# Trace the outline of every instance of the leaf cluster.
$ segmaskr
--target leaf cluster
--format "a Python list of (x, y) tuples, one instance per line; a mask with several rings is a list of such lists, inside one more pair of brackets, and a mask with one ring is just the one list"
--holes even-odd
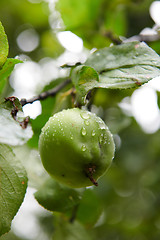
[[(4, 25), (0, 24), (0, 236), (4, 239), (18, 239), (11, 230), (8, 235), (3, 235), (10, 230), (12, 221), (22, 204), (28, 186), (36, 188), (35, 198), (40, 205), (53, 215), (53, 219), (46, 226), (54, 225), (51, 234), (54, 240), (59, 239), (69, 240), (76, 239), (80, 240), (111, 239), (159, 239), (160, 218), (158, 214), (159, 208), (159, 171), (160, 167), (159, 160), (160, 153), (159, 146), (159, 131), (149, 136), (144, 133), (133, 117), (125, 114), (120, 107), (119, 103), (123, 100), (130, 97), (135, 90), (154, 78), (160, 75), (159, 42), (147, 43), (136, 41), (124, 41), (119, 36), (129, 37), (137, 33), (142, 28), (146, 26), (146, 13), (151, 1), (142, 1), (128, 0), (124, 1), (86, 0), (79, 1), (67, 0), (58, 0), (55, 9), (61, 13), (61, 20), (65, 26), (65, 30), (71, 31), (83, 39), (85, 47), (89, 49), (96, 48), (94, 52), (88, 54), (86, 60), (82, 63), (68, 63), (55, 69), (59, 72), (66, 71), (62, 78), (60, 74), (47, 84), (43, 83), (43, 89), (39, 90), (38, 95), (31, 99), (24, 99), (28, 101), (25, 105), (23, 100), (11, 95), (13, 90), (8, 79), (17, 66), (25, 64), (17, 58), (9, 58), (21, 53), (15, 42), (15, 35), (29, 27), (36, 29), (40, 39), (40, 46), (34, 51), (27, 55), (36, 62), (42, 58), (49, 57), (57, 61), (59, 56), (65, 52), (64, 48), (58, 40), (56, 32), (51, 31), (48, 22), (49, 11), (45, 1), (34, 3), (24, 0), (8, 0), (10, 8), (6, 9), (6, 2), (2, 0), (0, 4), (0, 14)], [(51, 115), (64, 109), (71, 108), (76, 106), (94, 112), (104, 120), (114, 135), (116, 150), (115, 159), (110, 170), (100, 181), (98, 188), (80, 189), (72, 189), (62, 185), (50, 178), (43, 168), (38, 153), (38, 139), (42, 128)], [(42, 113), (35, 119), (25, 118), (22, 108), (31, 101), (41, 100)], [(152, 24), (151, 20), (147, 18), (147, 25)], [(9, 49), (8, 38), (10, 43), (10, 53)], [(159, 92), (157, 96), (159, 105)], [(44, 227), (46, 221), (42, 221)], [(6, 34), (3, 25), (5, 26)]]

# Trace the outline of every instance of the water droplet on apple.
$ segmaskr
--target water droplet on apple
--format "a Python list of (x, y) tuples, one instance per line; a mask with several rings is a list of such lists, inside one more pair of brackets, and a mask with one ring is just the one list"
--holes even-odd
[(81, 149), (83, 152), (86, 151), (86, 146), (83, 144), (81, 148)]
[(89, 114), (87, 112), (83, 112), (80, 114), (83, 119), (85, 119), (85, 120), (90, 118)]
[(95, 130), (93, 130), (91, 135), (94, 137), (96, 133), (95, 134)]
[(105, 126), (104, 122), (99, 121), (99, 125), (100, 129), (106, 129), (106, 124)]
[(89, 126), (90, 124), (91, 123), (87, 120), (84, 121), (85, 125)]
[(99, 140), (100, 144), (102, 144), (104, 140), (104, 138), (103, 134), (101, 134)]
[(86, 130), (84, 126), (81, 130), (81, 133), (84, 137), (86, 134)]

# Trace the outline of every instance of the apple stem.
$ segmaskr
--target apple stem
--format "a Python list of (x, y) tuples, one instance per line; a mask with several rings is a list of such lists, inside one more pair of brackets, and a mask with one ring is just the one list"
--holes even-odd
[(87, 171), (87, 176), (90, 180), (95, 186), (98, 186), (98, 184), (94, 178), (93, 177), (93, 173), (95, 172), (95, 168), (97, 167), (93, 166), (91, 167), (89, 167), (85, 170), (87, 170), (86, 173)]

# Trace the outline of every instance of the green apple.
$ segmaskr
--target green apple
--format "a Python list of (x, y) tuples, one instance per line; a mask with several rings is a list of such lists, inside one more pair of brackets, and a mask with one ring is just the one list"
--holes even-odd
[(44, 183), (34, 195), (36, 199), (39, 203), (41, 205), (45, 208), (50, 211), (57, 212), (72, 213), (73, 209), (78, 206), (82, 195), (79, 191), (79, 190), (68, 187), (62, 184), (60, 184), (52, 178), (48, 178)]
[(55, 114), (55, 115), (51, 117), (42, 129), (39, 140), (39, 149), (42, 162), (47, 172), (54, 178), (60, 182), (65, 184), (71, 187), (77, 188), (89, 186), (94, 185), (98, 185), (97, 179), (104, 174), (109, 167), (111, 163), (114, 156), (115, 147), (112, 135), (109, 130), (105, 123), (96, 115), (88, 111), (82, 110), (78, 108), (74, 108), (72, 109), (64, 110)]

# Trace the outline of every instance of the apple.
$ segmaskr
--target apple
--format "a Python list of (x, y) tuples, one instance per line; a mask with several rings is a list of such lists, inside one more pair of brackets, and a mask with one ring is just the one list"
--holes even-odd
[(42, 129), (39, 140), (39, 149), (42, 162), (45, 169), (51, 176), (60, 182), (74, 188), (79, 188), (94, 185), (98, 186), (97, 179), (104, 174), (111, 164), (113, 157), (114, 157), (115, 147), (112, 135), (103, 120), (95, 114), (88, 111), (77, 108), (70, 109), (64, 110), (53, 115), (48, 121)]

